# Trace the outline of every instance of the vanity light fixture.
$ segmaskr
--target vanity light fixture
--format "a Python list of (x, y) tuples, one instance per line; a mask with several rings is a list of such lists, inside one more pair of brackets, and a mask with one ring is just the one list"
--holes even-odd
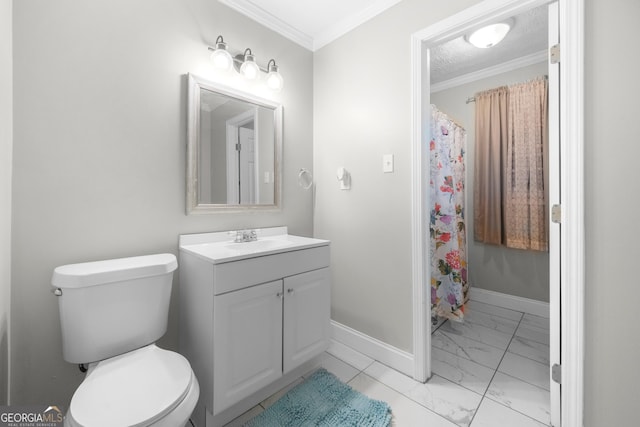
[(215, 67), (222, 70), (229, 70), (233, 67), (244, 77), (248, 80), (254, 80), (258, 78), (261, 71), (267, 74), (266, 79), (266, 85), (274, 91), (278, 91), (282, 89), (284, 80), (274, 59), (269, 61), (266, 69), (261, 67), (256, 63), (255, 58), (250, 48), (245, 49), (244, 53), (232, 55), (227, 48), (227, 43), (225, 43), (221, 35), (217, 37), (215, 47), (207, 47), (211, 53), (211, 59)]
[(224, 41), (221, 35), (216, 39), (216, 48), (209, 48), (209, 50), (212, 50), (211, 59), (215, 67), (222, 70), (230, 70), (233, 64), (233, 59), (231, 55), (227, 49), (227, 45)]
[(511, 29), (511, 22), (502, 22), (500, 23), (492, 24), (478, 29), (469, 35), (465, 37), (468, 42), (479, 48), (489, 48), (497, 44), (504, 39), (504, 38)]

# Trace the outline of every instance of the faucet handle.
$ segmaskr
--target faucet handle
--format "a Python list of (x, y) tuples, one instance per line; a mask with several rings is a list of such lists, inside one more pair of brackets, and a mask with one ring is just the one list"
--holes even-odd
[(255, 229), (250, 230), (246, 229), (242, 230), (238, 230), (234, 231), (235, 235), (234, 243), (240, 243), (245, 242), (256, 241), (257, 239), (257, 233)]

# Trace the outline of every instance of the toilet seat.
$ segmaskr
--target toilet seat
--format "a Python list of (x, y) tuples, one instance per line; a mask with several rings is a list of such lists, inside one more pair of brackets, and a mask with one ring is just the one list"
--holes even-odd
[(67, 417), (72, 419), (69, 424), (87, 426), (147, 426), (159, 420), (172, 411), (183, 401), (193, 386), (194, 378), (190, 365), (184, 357), (177, 353), (161, 349), (154, 345), (150, 345), (137, 350), (99, 362), (89, 370), (87, 376), (73, 396)]

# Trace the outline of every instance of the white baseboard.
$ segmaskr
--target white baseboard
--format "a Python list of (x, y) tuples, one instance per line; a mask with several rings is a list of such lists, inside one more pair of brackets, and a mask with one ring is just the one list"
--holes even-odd
[[(409, 376), (414, 377), (414, 355), (397, 348), (349, 327), (332, 320), (331, 324), (333, 340)], [(549, 303), (483, 289), (471, 286), (470, 294), (471, 300), (523, 312), (542, 317), (549, 318)]]
[(409, 376), (413, 377), (414, 371), (414, 359), (412, 354), (397, 348), (332, 320), (331, 323), (333, 340), (343, 344), (367, 356)]
[(471, 300), (494, 305), (509, 309), (523, 312), (542, 317), (549, 318), (549, 309), (550, 311), (549, 303), (531, 299), (511, 295), (475, 287), (470, 287), (470, 296)]

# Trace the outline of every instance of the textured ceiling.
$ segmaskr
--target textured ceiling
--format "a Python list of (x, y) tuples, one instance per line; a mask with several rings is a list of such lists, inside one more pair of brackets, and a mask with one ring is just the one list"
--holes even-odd
[[(403, 0), (217, 0), (244, 14), (310, 50), (316, 50)], [(514, 17), (512, 29), (501, 43), (489, 49), (480, 49), (473, 46), (460, 37), (435, 47), (431, 48), (431, 83), (435, 84), (512, 60), (538, 53), (547, 49), (548, 19), (547, 6), (543, 5)]]
[(548, 47), (548, 19), (547, 6), (545, 5), (533, 9), (514, 17), (512, 28), (503, 41), (491, 48), (487, 49), (476, 48), (461, 37), (432, 48), (430, 57), (431, 65), (431, 83), (434, 84), (512, 60), (543, 51)]

